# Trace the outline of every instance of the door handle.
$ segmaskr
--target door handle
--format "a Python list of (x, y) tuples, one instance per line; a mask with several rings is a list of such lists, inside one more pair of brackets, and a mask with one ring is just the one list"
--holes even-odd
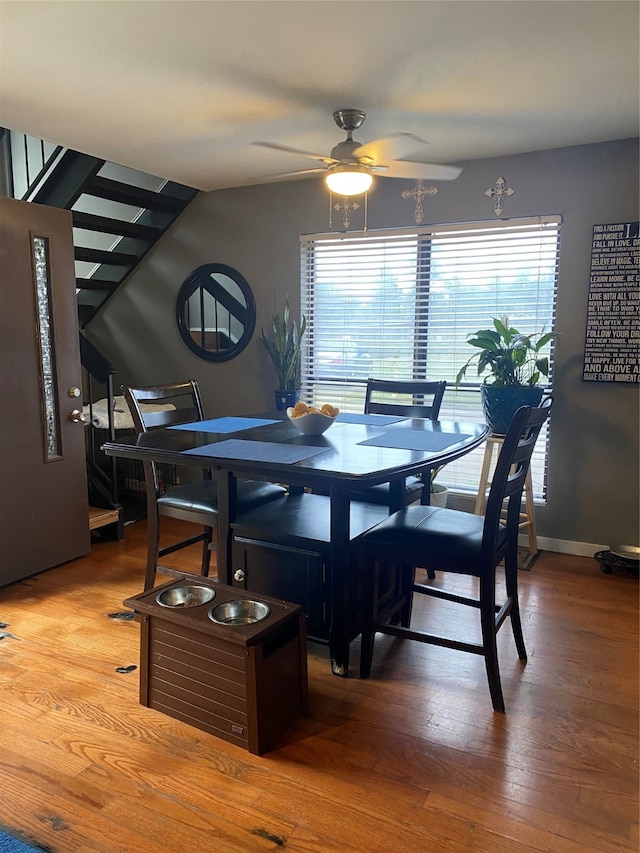
[(233, 579), (237, 582), (239, 582), (244, 581), (245, 577), (245, 573), (243, 569), (238, 569), (234, 572)]
[(86, 423), (86, 418), (83, 412), (77, 409), (75, 409), (71, 412), (70, 417), (71, 421), (75, 423)]

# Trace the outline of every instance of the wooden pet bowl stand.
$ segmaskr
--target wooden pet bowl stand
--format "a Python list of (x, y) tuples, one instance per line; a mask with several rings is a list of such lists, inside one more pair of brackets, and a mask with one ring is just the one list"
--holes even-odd
[[(141, 625), (140, 660), (140, 703), (187, 723), (257, 754), (267, 751), (282, 732), (308, 711), (308, 697), (305, 616), (300, 606), (237, 589), (202, 578), (183, 578), (154, 588), (124, 601), (124, 605), (133, 609)], [(268, 604), (269, 615), (253, 624), (217, 624), (208, 616), (212, 608), (222, 603), (244, 599)], [(157, 597), (167, 590), (186, 585), (208, 587), (216, 591), (213, 600), (200, 605), (168, 607), (158, 603)]]

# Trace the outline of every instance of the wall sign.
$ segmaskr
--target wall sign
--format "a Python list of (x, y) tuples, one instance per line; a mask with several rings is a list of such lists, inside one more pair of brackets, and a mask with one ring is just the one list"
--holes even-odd
[(583, 381), (639, 383), (640, 376), (640, 222), (593, 225), (591, 264), (583, 374)]

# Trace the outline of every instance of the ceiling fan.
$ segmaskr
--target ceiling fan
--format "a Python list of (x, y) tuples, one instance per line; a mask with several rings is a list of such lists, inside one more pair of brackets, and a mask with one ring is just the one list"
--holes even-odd
[(367, 115), (360, 109), (337, 109), (333, 114), (334, 121), (340, 129), (347, 133), (347, 138), (336, 145), (328, 156), (269, 142), (256, 142), (252, 144), (312, 158), (322, 164), (312, 168), (278, 175), (277, 178), (319, 174), (324, 174), (326, 184), (332, 192), (345, 196), (361, 195), (370, 188), (375, 174), (386, 177), (422, 180), (455, 180), (463, 169), (452, 166), (432, 164), (403, 158), (415, 155), (417, 146), (427, 144), (425, 140), (411, 133), (393, 133), (364, 144), (353, 139), (353, 132), (361, 127)]

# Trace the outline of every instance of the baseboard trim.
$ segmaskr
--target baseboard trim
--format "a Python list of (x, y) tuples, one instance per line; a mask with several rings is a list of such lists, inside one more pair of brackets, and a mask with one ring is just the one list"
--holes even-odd
[[(557, 539), (538, 536), (537, 538), (538, 548), (543, 551), (548, 551), (573, 555), (593, 557), (596, 552), (603, 550), (608, 550), (609, 545), (596, 544)], [(526, 547), (528, 543), (527, 536), (519, 536), (519, 544)]]

